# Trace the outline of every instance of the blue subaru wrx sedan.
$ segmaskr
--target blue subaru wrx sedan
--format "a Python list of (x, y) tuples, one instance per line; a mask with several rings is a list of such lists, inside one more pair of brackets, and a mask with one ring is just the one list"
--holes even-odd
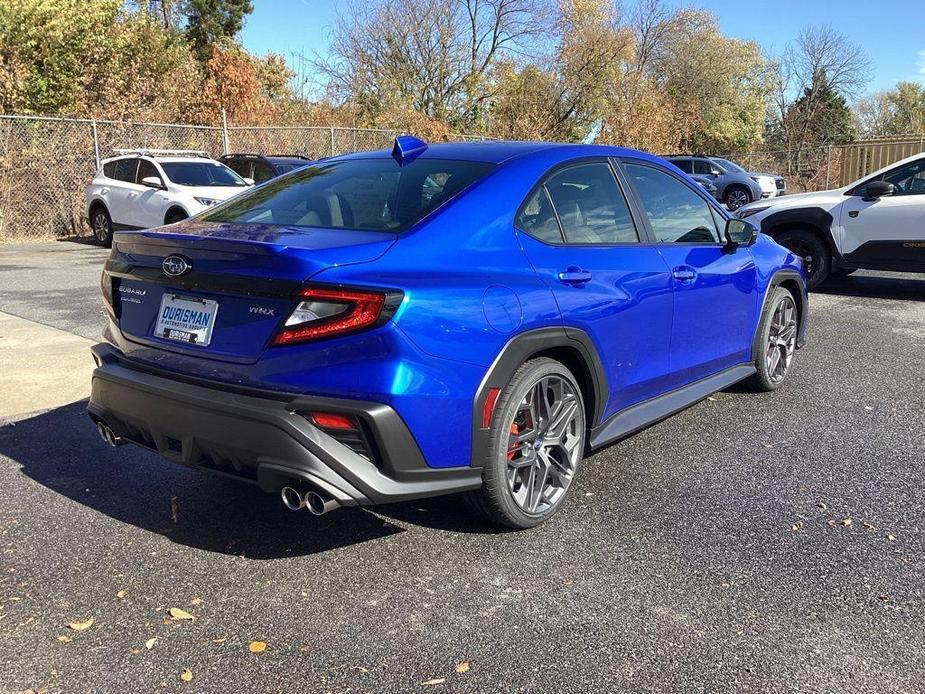
[(807, 327), (807, 296), (800, 260), (743, 220), (732, 219), (695, 183), (671, 164), (647, 154), (615, 147), (537, 143), (428, 144), (403, 135), (390, 150), (330, 158), (263, 184), (184, 222), (148, 231), (117, 233), (101, 282), (109, 317), (104, 343), (97, 346), (89, 412), (105, 441), (141, 445), (174, 462), (230, 475), (281, 495), (286, 506), (319, 514), (336, 509), (465, 491), (474, 509), (501, 524), (521, 529), (540, 524), (563, 504), (584, 455), (742, 380), (766, 392), (786, 382)]

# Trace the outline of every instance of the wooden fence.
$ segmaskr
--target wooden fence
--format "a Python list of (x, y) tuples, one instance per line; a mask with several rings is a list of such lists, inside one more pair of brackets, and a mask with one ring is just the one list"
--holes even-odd
[(837, 186), (844, 186), (872, 172), (905, 158), (925, 151), (925, 134), (920, 135), (896, 136), (857, 141), (854, 143), (837, 147), (841, 164)]

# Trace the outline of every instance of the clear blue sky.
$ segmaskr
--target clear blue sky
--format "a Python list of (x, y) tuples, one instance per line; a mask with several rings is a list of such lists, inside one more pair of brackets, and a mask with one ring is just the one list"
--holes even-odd
[[(678, 4), (698, 5), (718, 15), (723, 32), (734, 37), (756, 41), (772, 54), (777, 52), (804, 27), (813, 24), (829, 24), (865, 48), (873, 64), (873, 73), (868, 92), (888, 88), (900, 80), (914, 80), (925, 84), (925, 4), (919, 0), (875, 2), (871, 0), (840, 0), (836, 2), (813, 0), (695, 0)], [(338, 7), (345, 4), (336, 0), (254, 0), (254, 13), (249, 17), (241, 38), (246, 49), (256, 53), (279, 52), (290, 62), (293, 53), (325, 53), (327, 45), (327, 29), (334, 21)]]

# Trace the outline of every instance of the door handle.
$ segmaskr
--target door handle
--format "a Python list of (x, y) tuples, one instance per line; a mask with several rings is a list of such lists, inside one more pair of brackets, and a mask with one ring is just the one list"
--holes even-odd
[(137, 197), (138, 193), (134, 192), (129, 192), (127, 196), (127, 197), (131, 199), (132, 198)]
[(672, 271), (672, 275), (675, 279), (685, 283), (691, 283), (696, 279), (697, 275), (696, 271), (692, 268), (685, 266), (681, 266), (673, 269)]
[(580, 268), (572, 266), (569, 266), (565, 271), (559, 272), (557, 276), (561, 283), (573, 285), (580, 285), (589, 282), (592, 278), (591, 273)]
[(103, 195), (107, 195), (110, 191), (111, 190), (107, 187), (103, 187), (100, 191), (100, 194)]
[(856, 210), (852, 210), (848, 212), (849, 217), (854, 218), (858, 217), (860, 211)]

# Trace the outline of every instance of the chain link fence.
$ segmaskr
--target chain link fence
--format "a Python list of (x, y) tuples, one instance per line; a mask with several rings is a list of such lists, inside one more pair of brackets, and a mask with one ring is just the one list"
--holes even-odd
[[(84, 218), (83, 190), (96, 172), (100, 160), (114, 155), (117, 149), (154, 148), (200, 150), (215, 158), (225, 153), (299, 154), (314, 158), (390, 147), (397, 130), (307, 126), (217, 126), (103, 121), (0, 115), (0, 243), (50, 239), (90, 233)], [(890, 141), (776, 151), (745, 152), (729, 156), (748, 170), (784, 175), (789, 193), (821, 190), (842, 185), (912, 153), (925, 150), (925, 137), (913, 136)], [(487, 139), (479, 136), (459, 135), (458, 139)]]
[[(21, 242), (90, 234), (85, 219), (83, 191), (92, 178), (101, 160), (113, 156), (118, 149), (158, 148), (204, 151), (214, 158), (230, 152), (273, 154), (298, 154), (318, 158), (344, 153), (389, 147), (398, 131), (354, 128), (297, 126), (213, 126), (105, 121), (0, 115), (0, 242)], [(460, 139), (479, 139), (461, 135)]]

